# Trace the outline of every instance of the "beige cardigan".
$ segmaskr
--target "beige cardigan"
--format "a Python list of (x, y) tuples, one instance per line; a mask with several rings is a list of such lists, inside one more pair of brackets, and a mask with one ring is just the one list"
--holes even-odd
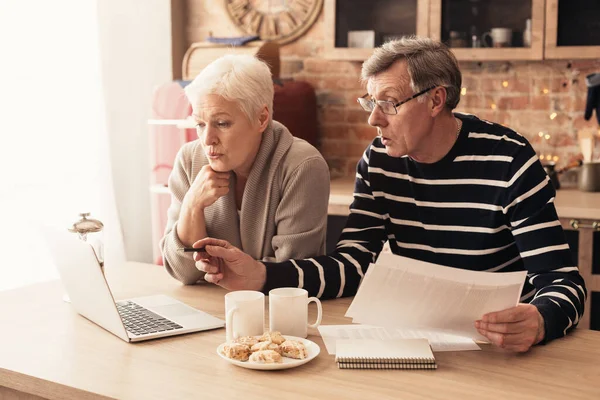
[[(258, 260), (279, 262), (290, 259), (311, 257), (324, 254), (325, 250), (327, 214), (330, 182), (328, 166), (319, 152), (304, 140), (293, 137), (286, 127), (274, 120), (263, 134), (263, 139), (246, 183), (239, 218), (235, 200), (235, 176), (232, 172), (229, 193), (205, 209), (206, 228), (208, 236), (226, 240)], [(182, 202), (193, 181), (202, 167), (208, 163), (199, 139), (184, 145), (179, 152), (169, 179), (171, 198), (166, 229), (160, 244), (166, 270), (175, 278), (185, 284), (194, 284), (205, 275), (196, 268), (192, 253), (184, 253), (178, 250), (183, 247), (176, 230)]]

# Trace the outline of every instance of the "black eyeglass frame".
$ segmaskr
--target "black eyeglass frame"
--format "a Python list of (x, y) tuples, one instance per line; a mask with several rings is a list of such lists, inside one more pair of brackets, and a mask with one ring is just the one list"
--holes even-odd
[[(369, 100), (381, 108), (381, 111), (388, 115), (394, 115), (398, 114), (397, 108), (402, 105), (420, 96), (439, 86), (437, 85), (430, 87), (419, 92), (406, 99), (395, 104), (389, 101), (381, 100)], [(393, 114), (389, 114), (384, 112), (382, 107), (378, 103), (386, 103), (390, 104), (394, 107), (395, 113)], [(375, 107), (370, 111), (366, 109), (360, 99), (368, 100), (366, 98), (369, 94), (367, 93), (361, 97), (357, 99), (357, 101), (365, 111), (369, 112), (373, 111)]]

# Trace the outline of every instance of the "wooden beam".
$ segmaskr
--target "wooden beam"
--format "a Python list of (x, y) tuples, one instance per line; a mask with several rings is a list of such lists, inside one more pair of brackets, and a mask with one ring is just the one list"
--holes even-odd
[(171, 34), (172, 56), (172, 71), (173, 79), (182, 79), (182, 64), (185, 52), (188, 46), (185, 31), (187, 20), (187, 8), (185, 0), (171, 0)]

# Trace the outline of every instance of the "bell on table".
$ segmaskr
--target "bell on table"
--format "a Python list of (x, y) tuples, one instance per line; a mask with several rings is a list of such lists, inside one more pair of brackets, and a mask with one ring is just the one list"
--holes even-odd
[[(80, 213), (81, 219), (73, 223), (72, 227), (68, 229), (70, 232), (77, 233), (79, 239), (83, 240), (91, 245), (102, 272), (104, 272), (103, 268), (104, 264), (103, 228), (104, 226), (102, 222), (96, 219), (88, 218), (91, 213)], [(64, 301), (71, 302), (66, 294), (62, 297)]]

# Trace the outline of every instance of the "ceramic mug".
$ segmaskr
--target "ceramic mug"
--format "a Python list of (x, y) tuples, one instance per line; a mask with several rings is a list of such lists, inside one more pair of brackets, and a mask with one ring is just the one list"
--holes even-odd
[(262, 335), (264, 330), (264, 294), (257, 291), (244, 290), (231, 292), (225, 295), (226, 323), (226, 338), (228, 342), (243, 336), (249, 336)]
[(600, 162), (588, 162), (582, 164), (579, 173), (578, 182), (578, 186), (579, 190), (591, 192), (595, 192), (600, 191)]
[[(299, 337), (306, 338), (308, 334), (307, 329), (319, 327), (322, 319), (322, 307), (318, 298), (314, 297), (308, 297), (308, 293), (305, 289), (295, 288), (280, 288), (269, 291), (269, 305), (270, 331), (280, 331), (281, 334)], [(308, 324), (308, 304), (315, 301), (318, 311), (318, 315), (314, 324)]]
[[(489, 32), (485, 32), (482, 36), (482, 42), (486, 47), (510, 47), (512, 44), (512, 30), (508, 28), (492, 28)], [(490, 38), (491, 42), (491, 46), (488, 42), (487, 38)]]

